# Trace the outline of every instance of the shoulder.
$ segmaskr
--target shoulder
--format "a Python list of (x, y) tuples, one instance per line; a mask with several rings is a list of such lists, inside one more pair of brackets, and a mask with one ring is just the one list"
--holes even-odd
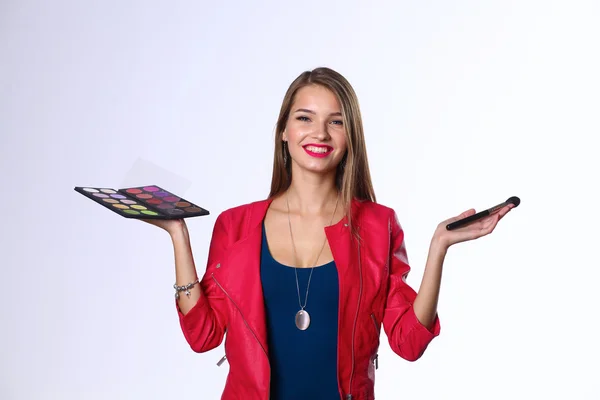
[(403, 228), (398, 217), (398, 215), (394, 209), (385, 205), (370, 201), (355, 201), (355, 212), (359, 225), (370, 230), (381, 233), (385, 231), (393, 236), (403, 233)]
[(234, 206), (224, 210), (218, 215), (217, 219), (228, 224), (239, 224), (242, 222), (251, 223), (262, 219), (271, 201), (270, 199), (264, 199)]
[(354, 208), (356, 212), (360, 219), (375, 220), (383, 220), (387, 221), (391, 219), (396, 219), (396, 213), (394, 209), (388, 206), (371, 201), (366, 200), (362, 201), (358, 200), (354, 200)]

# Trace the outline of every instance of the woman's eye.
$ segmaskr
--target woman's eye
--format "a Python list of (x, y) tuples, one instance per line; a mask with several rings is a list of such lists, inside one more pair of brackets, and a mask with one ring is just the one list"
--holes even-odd
[(343, 121), (339, 120), (334, 120), (336, 121), (332, 121), (333, 124), (342, 125), (343, 125)]
[(297, 120), (302, 121), (309, 121), (309, 118), (305, 116), (299, 116), (297, 119)]

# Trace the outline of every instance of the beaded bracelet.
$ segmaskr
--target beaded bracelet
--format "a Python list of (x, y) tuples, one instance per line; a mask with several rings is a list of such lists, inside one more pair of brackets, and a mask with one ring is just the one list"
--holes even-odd
[(198, 282), (199, 284), (199, 279), (195, 279), (197, 280), (193, 282), (183, 286), (178, 286), (174, 283), (173, 287), (176, 291), (175, 296), (176, 300), (180, 298), (179, 292), (185, 291), (186, 296), (189, 298), (191, 293), (190, 294), (190, 289), (194, 287)]

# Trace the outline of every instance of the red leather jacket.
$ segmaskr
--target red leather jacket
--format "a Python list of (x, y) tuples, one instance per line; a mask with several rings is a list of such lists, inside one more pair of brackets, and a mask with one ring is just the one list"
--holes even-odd
[[(359, 243), (352, 234), (345, 218), (325, 230), (339, 274), (338, 363), (338, 385), (341, 399), (363, 400), (374, 398), (375, 367), (382, 323), (393, 351), (406, 360), (414, 361), (421, 357), (431, 340), (439, 334), (440, 326), (438, 317), (430, 331), (417, 320), (412, 305), (416, 293), (405, 281), (410, 269), (404, 243), (404, 233), (393, 210), (375, 203), (354, 201), (352, 205), (352, 223), (361, 238)], [(261, 225), (271, 200), (264, 200), (227, 210), (219, 215), (216, 221), (210, 246), (206, 271), (201, 280), (202, 294), (194, 307), (185, 316), (178, 310), (182, 331), (188, 343), (195, 352), (206, 352), (220, 345), (226, 333), (225, 350), (230, 369), (221, 399), (268, 400), (270, 391), (270, 370), (264, 306), (260, 275)]]

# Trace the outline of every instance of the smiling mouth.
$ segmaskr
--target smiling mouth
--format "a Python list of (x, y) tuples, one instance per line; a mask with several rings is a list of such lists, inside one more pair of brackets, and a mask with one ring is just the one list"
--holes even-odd
[(332, 149), (331, 147), (327, 146), (312, 146), (310, 145), (305, 147), (306, 150), (316, 153), (323, 154), (330, 152)]
[(330, 154), (333, 150), (332, 146), (328, 146), (306, 145), (307, 146), (303, 146), (304, 150), (311, 156), (320, 158), (325, 157)]

